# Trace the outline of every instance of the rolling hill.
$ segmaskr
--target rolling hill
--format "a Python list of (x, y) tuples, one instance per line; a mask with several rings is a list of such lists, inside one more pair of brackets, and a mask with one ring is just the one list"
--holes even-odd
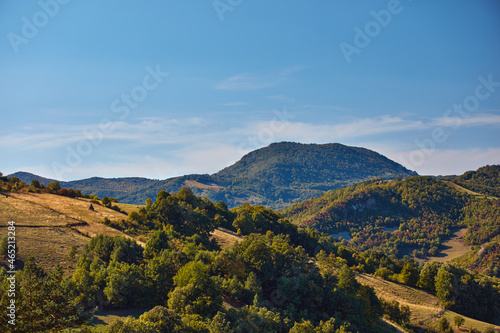
[(449, 181), (428, 177), (416, 176), (401, 180), (384, 181), (378, 180), (365, 182), (349, 187), (330, 191), (319, 197), (295, 204), (283, 211), (284, 216), (299, 225), (311, 227), (338, 237), (341, 232), (344, 239), (349, 238), (349, 245), (361, 250), (379, 248), (401, 256), (409, 253), (421, 258), (436, 256), (447, 247), (443, 244), (460, 231), (463, 235), (456, 243), (462, 242), (466, 245), (480, 245), (491, 240), (500, 233), (500, 205), (499, 200), (472, 193)]
[[(214, 201), (223, 201), (231, 207), (235, 207), (245, 202), (264, 205), (274, 208), (282, 208), (312, 197), (316, 197), (329, 190), (355, 184), (362, 181), (375, 178), (386, 179), (416, 175), (399, 164), (373, 151), (357, 147), (350, 147), (336, 143), (328, 144), (304, 144), (288, 142), (281, 142), (253, 151), (231, 166), (211, 175), (194, 174), (162, 180), (155, 180), (143, 178), (118, 178), (114, 179), (94, 178), (68, 182), (61, 182), (61, 186), (81, 191), (85, 193), (100, 196), (109, 196), (117, 198), (122, 203), (143, 204), (147, 198), (155, 198), (159, 191), (177, 192), (183, 187), (189, 187), (195, 194), (205, 196)], [(29, 184), (35, 177), (45, 184), (54, 180), (23, 172), (17, 172), (8, 177), (16, 177)]]

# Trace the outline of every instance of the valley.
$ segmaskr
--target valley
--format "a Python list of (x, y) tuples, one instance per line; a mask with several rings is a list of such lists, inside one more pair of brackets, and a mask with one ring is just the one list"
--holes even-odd
[[(160, 329), (151, 318), (161, 317), (168, 321), (171, 328), (203, 332), (218, 331), (221, 324), (238, 331), (248, 331), (248, 327), (272, 327), (271, 331), (286, 332), (307, 327), (361, 332), (435, 332), (444, 319), (451, 323), (458, 316), (464, 317), (464, 324), (456, 332), (472, 329), (487, 331), (500, 322), (499, 290), (497, 245), (500, 234), (500, 202), (495, 198), (491, 178), (480, 168), (481, 177), (469, 172), (468, 178), (480, 179), (488, 184), (488, 196), (455, 183), (460, 177), (441, 179), (411, 175), (405, 178), (364, 180), (353, 185), (333, 189), (278, 211), (265, 206), (246, 203), (233, 207), (222, 201), (215, 202), (191, 189), (198, 188), (205, 194), (224, 191), (223, 185), (193, 176), (183, 179), (177, 192), (160, 191), (142, 204), (121, 203), (114, 198), (83, 194), (49, 184), (27, 184), (16, 178), (0, 177), (0, 230), (6, 230), (8, 221), (16, 221), (17, 262), (22, 296), (19, 307), (21, 322), (34, 322), (26, 306), (32, 302), (45, 302), (56, 295), (68, 295), (60, 301), (61, 323), (88, 324), (85, 329), (97, 332), (111, 332), (118, 327), (155, 327), (156, 332)], [(54, 287), (39, 290), (47, 295), (37, 300), (26, 291), (34, 282)], [(283, 202), (288, 194), (280, 190), (280, 180), (274, 180), (275, 185), (266, 183)], [(258, 191), (247, 197), (262, 200)], [(486, 168), (493, 176), (499, 167)], [(5, 268), (8, 263), (4, 255), (0, 262)], [(91, 310), (96, 306), (99, 311), (93, 316)]]

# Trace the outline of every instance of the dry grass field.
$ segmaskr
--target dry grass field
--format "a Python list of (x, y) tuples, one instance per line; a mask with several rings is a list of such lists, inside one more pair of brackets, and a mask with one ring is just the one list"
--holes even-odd
[[(447, 318), (450, 323), (453, 323), (454, 318), (457, 314), (451, 311), (446, 310), (440, 306), (437, 298), (427, 292), (396, 283), (384, 280), (374, 276), (363, 274), (357, 274), (357, 279), (361, 284), (370, 286), (374, 288), (377, 296), (386, 300), (397, 300), (401, 305), (405, 305), (409, 306), (411, 313), (411, 323), (422, 328), (436, 328), (437, 324), (441, 317)], [(481, 331), (493, 325), (476, 320), (464, 316), (465, 323), (460, 330), (453, 326), (454, 332), (467, 332), (469, 328), (475, 328)]]
[(223, 228), (220, 228), (215, 230), (212, 234), (212, 236), (217, 242), (222, 249), (225, 249), (231, 247), (235, 242), (243, 240), (242, 239), (242, 237), (233, 232)]
[(125, 215), (99, 205), (94, 205), (95, 211), (88, 210), (89, 202), (50, 194), (18, 193), (7, 193), (8, 197), (4, 194), (0, 194), (0, 237), (7, 235), (7, 221), (15, 221), (16, 231), (16, 239), (19, 249), (20, 266), (29, 255), (33, 255), (43, 267), (50, 270), (58, 263), (71, 272), (75, 267), (76, 260), (70, 260), (68, 254), (73, 244), (77, 247), (77, 253), (81, 253), (84, 246), (90, 238), (98, 234), (103, 234), (113, 236), (129, 236), (115, 229), (109, 227), (101, 223), (105, 216), (111, 220), (124, 219)]
[(454, 232), (452, 237), (446, 241), (442, 243), (443, 250), (441, 250), (439, 254), (435, 256), (422, 259), (415, 258), (417, 261), (422, 262), (435, 261), (444, 262), (448, 262), (452, 260), (468, 253), (471, 249), (471, 245), (466, 245), (463, 239), (467, 231), (467, 228), (463, 228)]

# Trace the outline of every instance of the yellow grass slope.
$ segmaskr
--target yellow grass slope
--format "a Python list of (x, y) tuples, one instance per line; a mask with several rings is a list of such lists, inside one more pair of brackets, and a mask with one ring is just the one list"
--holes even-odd
[[(398, 301), (401, 305), (405, 305), (409, 306), (411, 313), (411, 323), (422, 328), (436, 328), (439, 320), (443, 317), (447, 318), (450, 323), (453, 323), (454, 318), (457, 314), (451, 311), (447, 310), (440, 306), (439, 301), (436, 297), (424, 291), (381, 279), (377, 277), (365, 274), (357, 274), (356, 278), (361, 284), (373, 287), (378, 297), (390, 301), (394, 300)], [(455, 332), (467, 332), (469, 328), (475, 328), (482, 331), (491, 326), (491, 324), (469, 318), (465, 316), (461, 316), (465, 318), (465, 323), (460, 330), (453, 326)]]
[(16, 231), (16, 239), (19, 249), (20, 261), (25, 260), (28, 255), (33, 255), (44, 268), (52, 268), (59, 262), (63, 267), (74, 268), (75, 262), (69, 259), (68, 254), (73, 244), (77, 247), (77, 252), (81, 253), (84, 245), (88, 242), (89, 238), (99, 234), (103, 234), (111, 236), (129, 236), (115, 229), (109, 227), (101, 223), (105, 216), (111, 220), (124, 219), (125, 215), (99, 205), (94, 205), (95, 211), (88, 210), (89, 202), (50, 194), (18, 193), (1, 193), (0, 198), (0, 237), (7, 235), (7, 221), (15, 221)]

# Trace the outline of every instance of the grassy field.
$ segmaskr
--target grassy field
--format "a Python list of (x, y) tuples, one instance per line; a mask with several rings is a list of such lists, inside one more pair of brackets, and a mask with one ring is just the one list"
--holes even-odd
[(114, 322), (117, 319), (124, 319), (131, 316), (137, 319), (141, 315), (145, 312), (149, 311), (151, 309), (127, 309), (129, 310), (124, 310), (104, 311), (98, 312), (94, 315), (94, 319), (92, 321), (89, 325), (98, 332), (104, 332), (107, 326)]
[(49, 270), (55, 267), (57, 262), (70, 272), (75, 268), (76, 260), (70, 260), (68, 254), (73, 244), (77, 247), (77, 255), (82, 251), (89, 238), (99, 234), (130, 237), (115, 229), (109, 227), (101, 223), (105, 216), (111, 220), (124, 219), (125, 215), (99, 205), (94, 205), (95, 211), (88, 210), (89, 202), (50, 194), (18, 193), (8, 193), (8, 197), (0, 194), (0, 237), (7, 235), (7, 221), (15, 221), (16, 231), (16, 239), (19, 249), (19, 268), (22, 267), (22, 263), (30, 254), (36, 257), (41, 266)]
[(235, 242), (243, 240), (242, 239), (242, 237), (231, 231), (223, 228), (220, 228), (215, 230), (212, 234), (212, 236), (217, 242), (222, 249), (225, 249), (231, 247)]
[[(402, 305), (408, 305), (411, 312), (411, 323), (421, 328), (436, 328), (437, 324), (441, 317), (446, 317), (451, 324), (457, 314), (451, 311), (446, 310), (440, 306), (438, 299), (429, 293), (424, 291), (381, 279), (370, 275), (362, 274), (357, 274), (356, 278), (361, 284), (370, 286), (374, 288), (378, 297), (388, 300), (396, 300)], [(476, 320), (464, 316), (465, 322), (460, 331), (453, 326), (454, 332), (467, 332), (469, 328), (475, 328), (481, 331), (493, 325)]]
[(470, 245), (466, 245), (463, 239), (467, 231), (467, 228), (463, 228), (455, 231), (451, 238), (442, 243), (442, 249), (438, 255), (430, 257), (423, 259), (415, 258), (417, 261), (422, 262), (435, 261), (444, 262), (448, 262), (454, 259), (462, 256), (466, 254), (472, 250)]

